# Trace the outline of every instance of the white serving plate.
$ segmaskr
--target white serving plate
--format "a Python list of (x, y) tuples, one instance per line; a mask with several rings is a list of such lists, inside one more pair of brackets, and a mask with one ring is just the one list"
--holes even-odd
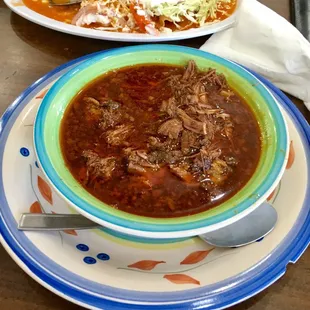
[(242, 0), (238, 0), (237, 9), (230, 17), (222, 21), (208, 24), (200, 28), (191, 29), (177, 32), (173, 32), (169, 34), (162, 34), (158, 36), (152, 36), (148, 34), (123, 33), (104, 31), (79, 27), (55, 20), (39, 14), (25, 6), (21, 0), (4, 0), (5, 3), (12, 11), (26, 19), (45, 27), (62, 32), (78, 36), (103, 40), (130, 42), (156, 42), (173, 41), (198, 37), (207, 35), (224, 30), (230, 27), (235, 23)]
[(57, 68), (36, 82), (21, 94), (8, 109), (2, 117), (0, 125), (0, 221), (1, 243), (21, 268), (42, 285), (63, 298), (90, 309), (118, 310), (123, 309), (156, 309), (160, 310), (195, 309), (222, 309), (243, 301), (263, 290), (285, 274), (287, 264), (296, 262), (309, 244), (310, 238), (309, 170), (310, 150), (310, 137), (309, 126), (291, 102), (278, 90), (272, 84), (261, 78), (264, 83), (273, 91), (283, 108), (295, 150), (295, 162), (286, 172), (273, 197), (268, 200), (276, 209), (279, 215), (279, 219), (274, 231), (259, 242), (237, 249), (212, 248), (197, 237), (180, 240), (161, 241), (157, 240), (152, 242), (139, 238), (125, 238), (108, 230), (73, 231), (44, 233), (40, 232), (22, 232), (17, 230), (17, 222), (22, 212), (50, 212), (62, 213), (73, 212), (70, 208), (47, 184), (36, 162), (32, 141), (33, 123), (36, 111), (46, 91), (63, 73), (88, 57), (86, 56)]

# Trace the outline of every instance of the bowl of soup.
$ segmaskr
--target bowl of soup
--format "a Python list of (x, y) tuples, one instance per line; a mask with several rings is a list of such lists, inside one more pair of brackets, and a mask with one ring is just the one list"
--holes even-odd
[(44, 98), (38, 110), (34, 127), (34, 143), (39, 163), (48, 180), (58, 193), (81, 214), (105, 227), (126, 234), (150, 238), (180, 238), (197, 235), (221, 228), (234, 222), (250, 213), (262, 203), (278, 184), (284, 171), (288, 155), (288, 136), (286, 124), (276, 99), (262, 83), (245, 69), (234, 63), (211, 54), (191, 48), (166, 45), (146, 45), (112, 50), (96, 54), (64, 75), (53, 85)]

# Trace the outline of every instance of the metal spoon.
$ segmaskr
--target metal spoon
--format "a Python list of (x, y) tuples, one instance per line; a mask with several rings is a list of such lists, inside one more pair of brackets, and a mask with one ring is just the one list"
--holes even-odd
[(269, 203), (264, 203), (261, 205), (252, 212), (243, 218), (232, 224), (219, 229), (199, 236), (202, 239), (208, 243), (217, 247), (239, 247), (255, 242), (260, 239), (264, 237), (271, 232), (274, 228), (276, 224), (278, 217), (277, 212)]
[[(277, 221), (277, 212), (272, 206), (264, 202), (263, 204), (247, 216), (236, 222), (230, 225), (215, 231), (198, 236), (208, 243), (217, 247), (240, 247), (254, 242), (265, 236), (273, 230)], [(39, 214), (25, 213), (21, 215), (18, 227), (19, 230), (32, 231), (53, 231), (91, 229), (102, 227), (79, 214)]]
[(18, 230), (31, 231), (51, 231), (74, 230), (78, 230), (100, 228), (101, 226), (94, 222), (79, 214), (52, 214), (30, 213), (23, 213), (20, 218), (18, 226)]

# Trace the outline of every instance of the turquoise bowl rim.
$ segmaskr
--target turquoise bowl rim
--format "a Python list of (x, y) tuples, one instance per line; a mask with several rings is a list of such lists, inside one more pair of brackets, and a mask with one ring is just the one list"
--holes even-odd
[[(60, 78), (51, 88), (45, 96), (38, 110), (34, 126), (34, 141), (37, 157), (43, 171), (48, 179), (57, 191), (68, 201), (85, 215), (88, 215), (100, 221), (109, 223), (114, 227), (120, 227), (127, 230), (154, 233), (172, 233), (195, 230), (220, 223), (230, 219), (236, 215), (236, 209), (239, 214), (257, 203), (258, 197), (262, 197), (266, 195), (275, 184), (281, 173), (286, 160), (286, 156), (279, 156), (281, 149), (283, 154), (287, 154), (288, 146), (288, 136), (286, 124), (282, 114), (275, 99), (260, 81), (244, 68), (230, 61), (209, 53), (199, 50), (193, 48), (163, 44), (159, 45), (154, 44), (152, 45), (141, 45), (121, 48), (105, 51), (90, 58), (69, 71)], [(230, 69), (251, 83), (256, 85), (258, 91), (268, 104), (269, 110), (275, 122), (277, 137), (276, 156), (272, 166), (261, 185), (257, 189), (254, 195), (249, 197), (239, 204), (230, 209), (209, 218), (196, 221), (179, 224), (154, 224), (125, 220), (97, 209), (78, 196), (70, 189), (65, 184), (59, 177), (55, 171), (49, 159), (48, 155), (44, 142), (44, 124), (48, 109), (55, 95), (73, 75), (103, 59), (112, 56), (120, 56), (127, 53), (141, 52), (143, 51), (167, 51), (186, 54), (205, 58), (218, 63)]]

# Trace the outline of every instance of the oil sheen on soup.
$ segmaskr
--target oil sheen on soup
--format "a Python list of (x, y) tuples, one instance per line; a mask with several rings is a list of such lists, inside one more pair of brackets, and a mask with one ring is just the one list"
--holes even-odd
[(241, 97), (229, 86), (224, 76), (213, 69), (202, 71), (197, 69), (195, 62), (190, 61), (185, 67), (151, 64), (127, 67), (105, 74), (87, 86), (72, 101), (66, 111), (62, 121), (60, 137), (63, 155), (69, 169), (78, 182), (89, 192), (103, 202), (117, 209), (134, 214), (151, 217), (179, 217), (205, 211), (220, 204), (235, 194), (246, 184), (253, 174), (259, 161), (261, 149), (261, 136), (259, 126), (251, 110)]

